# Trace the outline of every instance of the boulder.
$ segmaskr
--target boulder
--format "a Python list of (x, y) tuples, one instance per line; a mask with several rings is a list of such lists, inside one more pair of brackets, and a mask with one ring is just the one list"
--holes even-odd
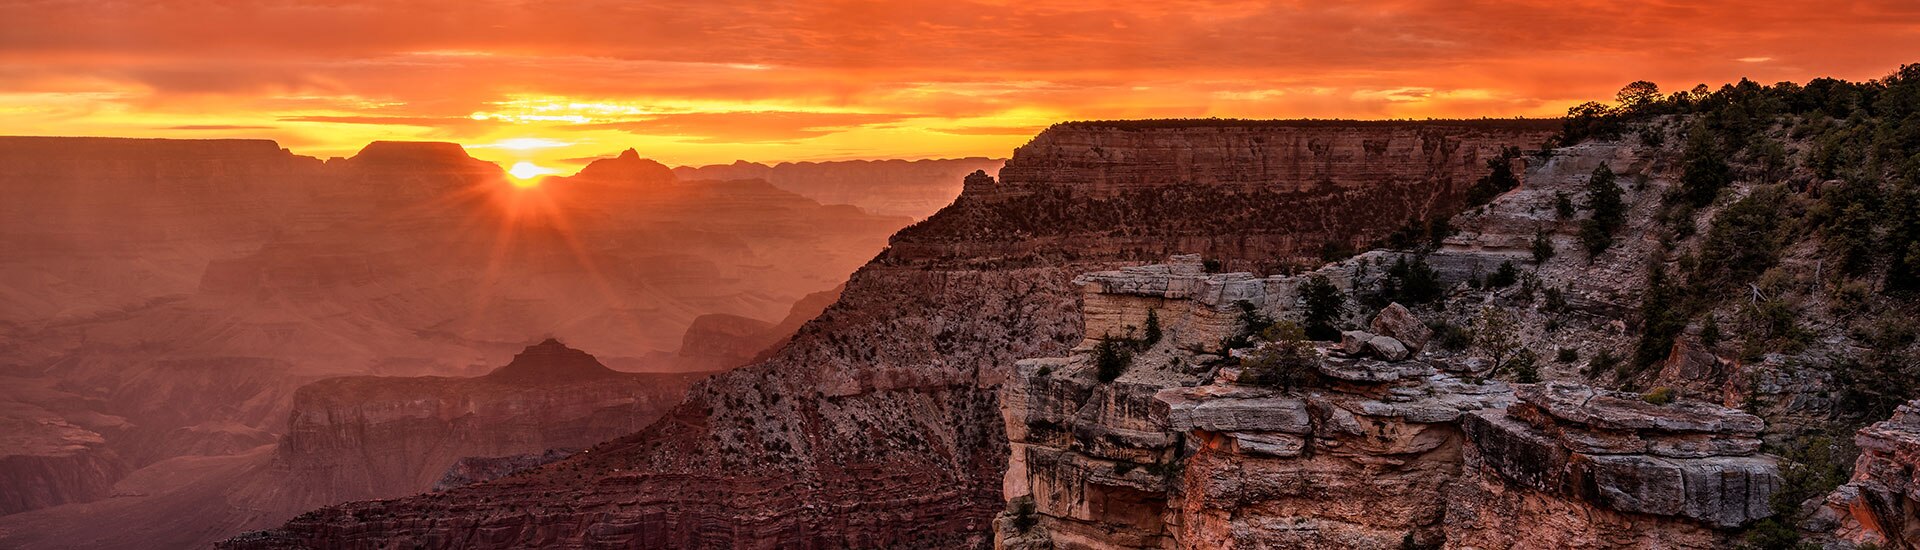
[(1343, 331), (1339, 350), (1349, 355), (1358, 356), (1364, 353), (1366, 345), (1375, 335), (1365, 331)]
[(1391, 337), (1398, 340), (1414, 352), (1422, 351), (1433, 336), (1433, 331), (1417, 318), (1405, 307), (1397, 303), (1391, 303), (1377, 314), (1371, 324), (1372, 331), (1377, 334)]
[(1400, 341), (1394, 338), (1386, 336), (1376, 336), (1367, 341), (1365, 347), (1369, 352), (1378, 357), (1390, 361), (1402, 361), (1408, 359), (1412, 356), (1412, 351)]

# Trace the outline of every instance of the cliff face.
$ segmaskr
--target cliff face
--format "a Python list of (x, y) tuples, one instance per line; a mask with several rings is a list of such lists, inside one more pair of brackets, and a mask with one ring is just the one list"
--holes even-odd
[[(1383, 234), (1415, 217), (1451, 215), (1465, 186), (1486, 173), (1485, 161), (1501, 147), (1541, 143), (1549, 125), (1482, 126), (1437, 122), (1366, 125), (1389, 150), (1421, 151), (1395, 165), (1376, 193), (1354, 178), (1355, 191), (1325, 197), (1312, 191), (1320, 182), (1286, 179), (1278, 172), (1209, 176), (1201, 183), (1140, 188), (1063, 172), (1012, 169), (1000, 183), (978, 173), (955, 204), (894, 236), (889, 249), (852, 276), (839, 300), (770, 359), (697, 384), (684, 403), (644, 431), (537, 470), (424, 498), (336, 506), (301, 516), (279, 530), (229, 541), (229, 546), (414, 544), (482, 547), (619, 545), (752, 547), (954, 545), (980, 542), (1001, 505), (1000, 487), (1008, 450), (996, 393), (1015, 359), (1058, 355), (1083, 339), (1071, 278), (1081, 273), (1180, 251), (1202, 251), (1235, 265), (1253, 265), (1315, 253), (1333, 234), (1342, 240)], [(1110, 145), (1061, 145), (1051, 148), (1104, 159), (1108, 173), (1142, 172), (1147, 158)], [(1304, 129), (1280, 125), (1234, 130), (1252, 144), (1262, 133), (1328, 143), (1354, 131), (1336, 126)], [(1156, 139), (1211, 143), (1220, 128), (1155, 129)], [(1035, 139), (1049, 144), (1088, 130), (1062, 126)], [(1365, 159), (1366, 145), (1359, 141), (1327, 155)], [(1114, 143), (1135, 141), (1124, 128), (1107, 128)], [(1000, 187), (1027, 193), (1014, 201)], [(1420, 146), (1396, 145), (1402, 139), (1420, 139)]]
[(1853, 545), (1876, 545), (1881, 548), (1902, 549), (1920, 548), (1920, 399), (1898, 407), (1893, 417), (1859, 430), (1853, 439), (1861, 452), (1855, 463), (1852, 478), (1822, 500), (1817, 511), (1804, 527), (1811, 531), (1829, 534), (1834, 540)]
[[(548, 179), (535, 188), (515, 188), (498, 166), (472, 158), (456, 143), (378, 142), (351, 157), (323, 160), (293, 155), (271, 141), (0, 138), (0, 359), (0, 422), (56, 421), (104, 442), (69, 460), (14, 459), (0, 465), (0, 501), (35, 507), (105, 498), (120, 476), (182, 457), (239, 456), (285, 434), (297, 387), (327, 376), (481, 375), (537, 336), (560, 333), (621, 370), (671, 371), (673, 351), (694, 319), (711, 312), (777, 320), (801, 298), (839, 284), (910, 218), (878, 216), (845, 206), (828, 206), (759, 181), (685, 182), (633, 151), (600, 161), (576, 177)], [(439, 466), (421, 462), (342, 479), (364, 484), (406, 478), (411, 491), (423, 488)], [(27, 536), (76, 524), (47, 515), (0, 526), (11, 535)], [(318, 506), (329, 501), (266, 499), (217, 510)], [(436, 424), (404, 434), (461, 440)], [(0, 456), (40, 457), (24, 444), (0, 448)], [(67, 506), (63, 514), (84, 519), (98, 510)], [(451, 400), (446, 390), (423, 391), (421, 398)], [(136, 546), (159, 535), (120, 538)], [(661, 385), (676, 396), (685, 381)], [(599, 439), (568, 440), (568, 446), (583, 447)], [(372, 497), (358, 488), (340, 498)], [(637, 430), (640, 422), (598, 436)], [(192, 531), (202, 538), (234, 532)], [(165, 526), (188, 532), (193, 522)]]
[(683, 180), (729, 180), (758, 179), (825, 204), (849, 204), (880, 215), (925, 218), (948, 204), (961, 192), (961, 176), (976, 171), (997, 172), (1005, 159), (973, 158), (955, 159), (848, 161), (779, 163), (772, 165), (739, 161), (732, 164), (674, 168), (673, 173)]
[(285, 470), (290, 490), (314, 493), (302, 502), (319, 503), (400, 496), (427, 490), (462, 458), (504, 456), (566, 448), (576, 449), (642, 428), (668, 410), (700, 375), (620, 373), (607, 368), (585, 353), (549, 340), (523, 350), (511, 363), (481, 378), (415, 377), (350, 377), (327, 379), (303, 387), (296, 393), (288, 427), (277, 448), (276, 466)]
[(902, 233), (894, 239), (889, 259), (969, 258), (1002, 262), (1123, 256), (1149, 261), (1178, 253), (1195, 253), (1229, 262), (1226, 268), (1268, 271), (1312, 260), (1326, 244), (1356, 249), (1413, 221), (1448, 218), (1463, 206), (1465, 189), (1488, 172), (1487, 161), (1499, 156), (1503, 147), (1533, 147), (1551, 133), (1538, 122), (1511, 121), (1464, 124), (1424, 124), (1283, 122), (1270, 124), (1129, 127), (1129, 123), (1067, 123), (1050, 129), (1016, 151), (997, 181), (981, 173), (967, 177), (967, 189), (949, 215), (937, 216)]
[[(1012, 452), (1003, 488), (1010, 504), (995, 528), (999, 548), (1477, 548), (1721, 548), (1731, 543), (1740, 527), (1773, 514), (1768, 501), (1781, 482), (1774, 458), (1759, 454), (1759, 418), (1697, 400), (1655, 405), (1631, 394), (1560, 384), (1516, 385), (1481, 380), (1469, 358), (1439, 351), (1389, 358), (1427, 343), (1393, 319), (1407, 311), (1391, 305), (1372, 326), (1391, 337), (1351, 331), (1343, 344), (1319, 344), (1289, 364), (1283, 343), (1233, 351), (1238, 364), (1210, 351), (1239, 325), (1211, 321), (1238, 317), (1242, 301), (1280, 318), (1298, 317), (1297, 277), (1255, 278), (1247, 274), (1206, 275), (1190, 262), (1089, 274), (1081, 278), (1091, 328), (1099, 319), (1143, 318), (1151, 311), (1166, 331), (1157, 343), (1136, 342), (1129, 366), (1112, 381), (1100, 382), (1092, 339), (1066, 357), (1020, 361), (1002, 392), (1002, 408)], [(1319, 270), (1335, 281), (1364, 282), (1374, 253)], [(1286, 384), (1260, 381), (1269, 368), (1299, 368)]]
[(39, 414), (16, 414), (0, 420), (0, 464), (0, 485), (8, 488), (0, 493), (0, 516), (68, 502), (82, 502), (107, 496), (113, 486), (126, 472), (125, 464), (106, 446), (106, 441), (98, 434), (74, 425), (43, 411), (32, 411)]

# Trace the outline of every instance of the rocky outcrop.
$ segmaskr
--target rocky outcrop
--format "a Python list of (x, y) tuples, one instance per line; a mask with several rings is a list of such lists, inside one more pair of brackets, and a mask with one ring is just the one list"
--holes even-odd
[(317, 492), (326, 496), (307, 500), (316, 503), (399, 496), (426, 490), (443, 477), (450, 466), (467, 457), (503, 456), (561, 448), (582, 448), (602, 440), (639, 430), (668, 410), (701, 375), (623, 373), (609, 369), (587, 354), (550, 339), (526, 348), (509, 364), (478, 378), (412, 377), (351, 377), (326, 379), (304, 387), (296, 394), (288, 430), (277, 448), (277, 465), (288, 472), (289, 490)]
[(1638, 395), (1552, 383), (1518, 386), (1519, 402), (1503, 411), (1484, 411), (1466, 416), (1463, 425), (1468, 435), (1466, 476), (1449, 495), (1448, 543), (1465, 548), (1520, 548), (1543, 547), (1590, 548), (1635, 547), (1656, 544), (1673, 548), (1722, 548), (1729, 544), (1731, 531), (1773, 514), (1769, 499), (1782, 483), (1777, 459), (1759, 453), (1762, 424), (1758, 417), (1704, 402), (1682, 400), (1656, 405)]
[(117, 455), (107, 447), (105, 438), (96, 433), (68, 423), (59, 417), (43, 414), (0, 416), (0, 516), (70, 502), (84, 502), (108, 496), (115, 482), (127, 474), (127, 468)]
[(770, 165), (740, 161), (731, 164), (676, 168), (672, 171), (682, 180), (729, 180), (758, 179), (825, 204), (849, 204), (880, 215), (901, 216), (923, 219), (950, 203), (961, 191), (960, 179), (963, 175), (979, 170), (997, 172), (1006, 160), (970, 157), (957, 159), (892, 160), (865, 160), (814, 162), (786, 162)]
[(1851, 545), (1876, 545), (1881, 548), (1896, 549), (1920, 548), (1920, 401), (1911, 401), (1899, 407), (1891, 418), (1860, 429), (1853, 440), (1860, 451), (1850, 480), (1823, 499), (1806, 526), (1809, 530)]
[[(1016, 154), (997, 182), (971, 187), (951, 206), (894, 236), (887, 250), (849, 278), (842, 297), (766, 361), (716, 376), (697, 386), (667, 418), (639, 433), (531, 472), (418, 498), (332, 507), (297, 518), (281, 530), (231, 543), (237, 547), (283, 544), (412, 544), (483, 547), (636, 544), (656, 546), (955, 546), (981, 542), (1001, 502), (1008, 443), (998, 407), (998, 388), (1017, 359), (1059, 356), (1084, 338), (1071, 280), (1080, 274), (1192, 252), (1235, 266), (1254, 267), (1313, 257), (1330, 241), (1365, 242), (1417, 218), (1449, 216), (1461, 207), (1462, 195), (1502, 147), (1538, 145), (1553, 123), (1414, 122), (1250, 125), (1228, 131), (1198, 120), (1143, 132), (1115, 127), (1062, 126), (1044, 133)], [(1190, 162), (1183, 173), (1159, 167), (1179, 147), (1220, 151), (1244, 146), (1276, 165), (1327, 166), (1329, 170), (1221, 170)], [(1373, 157), (1385, 166), (1348, 178), (1332, 168), (1367, 164)], [(1326, 190), (1321, 174), (1335, 179), (1337, 191)]]
[[(1293, 344), (1277, 343), (1231, 352), (1236, 361), (1184, 347), (1183, 341), (1217, 341), (1220, 325), (1172, 322), (1160, 344), (1137, 346), (1130, 366), (1111, 382), (1101, 382), (1091, 341), (1067, 357), (1021, 361), (1003, 389), (1002, 408), (1012, 452), (1002, 490), (1011, 505), (997, 523), (999, 548), (1402, 548), (1408, 545), (1456, 548), (1716, 548), (1726, 546), (1741, 527), (1773, 514), (1768, 500), (1781, 483), (1777, 459), (1759, 453), (1761, 419), (1726, 407), (1685, 399), (1659, 405), (1638, 395), (1563, 384), (1509, 385), (1449, 374), (1466, 369), (1452, 358), (1430, 354), (1414, 357), (1393, 338), (1351, 331), (1356, 348), (1326, 344), (1287, 355)], [(1090, 274), (1080, 279), (1090, 325), (1155, 312), (1160, 319), (1189, 319), (1196, 312), (1236, 312), (1241, 301), (1284, 318), (1295, 303), (1288, 277), (1195, 274), (1177, 263)], [(1380, 325), (1407, 333), (1411, 312), (1390, 305)], [(1324, 268), (1324, 275), (1350, 275), (1352, 260)], [(1180, 296), (1146, 303), (1140, 297)], [(1287, 376), (1271, 370), (1306, 369)]]
[(574, 451), (555, 449), (537, 453), (531, 453), (494, 457), (466, 457), (454, 462), (434, 485), (431, 490), (440, 491), (495, 479), (554, 462), (571, 455)]

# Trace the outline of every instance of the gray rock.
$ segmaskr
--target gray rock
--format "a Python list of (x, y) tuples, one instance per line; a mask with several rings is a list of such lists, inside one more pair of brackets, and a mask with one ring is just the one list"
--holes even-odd
[(1549, 382), (1544, 384), (1523, 384), (1514, 386), (1516, 395), (1522, 401), (1534, 405), (1554, 417), (1570, 422), (1589, 425), (1597, 428), (1619, 430), (1655, 430), (1669, 432), (1692, 432), (1755, 435), (1761, 431), (1764, 425), (1761, 419), (1745, 412), (1700, 401), (1682, 399), (1666, 405), (1657, 405), (1647, 402), (1637, 394), (1604, 390), (1578, 385)]
[(1276, 432), (1298, 434), (1311, 433), (1312, 422), (1305, 403), (1299, 399), (1286, 397), (1247, 397), (1243, 398), (1196, 396), (1186, 395), (1186, 387), (1161, 391), (1156, 397), (1166, 408), (1166, 421), (1169, 429), (1178, 432), (1201, 430), (1216, 432)]
[(1396, 338), (1384, 336), (1376, 336), (1366, 342), (1366, 349), (1371, 353), (1379, 358), (1391, 361), (1401, 361), (1411, 358), (1412, 352)]
[(1768, 500), (1781, 486), (1777, 460), (1768, 456), (1722, 457), (1679, 459), (1632, 455), (1612, 456), (1584, 456), (1573, 463), (1581, 478), (1589, 481), (1587, 498), (1613, 509), (1630, 512), (1687, 517), (1721, 528), (1733, 528), (1773, 515)]
[(1343, 352), (1349, 355), (1358, 356), (1366, 352), (1366, 344), (1375, 336), (1371, 333), (1363, 331), (1346, 331), (1342, 333), (1341, 343), (1339, 349)]
[(1417, 318), (1405, 307), (1397, 303), (1391, 303), (1377, 314), (1371, 324), (1372, 331), (1377, 334), (1395, 338), (1415, 352), (1423, 350), (1433, 336), (1432, 330)]
[(1277, 433), (1254, 433), (1236, 432), (1229, 435), (1234, 439), (1236, 449), (1244, 454), (1287, 458), (1300, 456), (1307, 445), (1306, 439), (1301, 436)]

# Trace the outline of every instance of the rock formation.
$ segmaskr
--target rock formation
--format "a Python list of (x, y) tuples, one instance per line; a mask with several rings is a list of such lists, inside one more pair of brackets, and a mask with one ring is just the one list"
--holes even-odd
[(1639, 395), (1552, 383), (1518, 388), (1519, 403), (1503, 411), (1483, 411), (1465, 416), (1467, 473), (1449, 496), (1447, 544), (1462, 548), (1599, 548), (1658, 547), (1711, 549), (1728, 547), (1735, 529), (1774, 514), (1769, 499), (1782, 483), (1776, 458), (1759, 454), (1761, 421), (1754, 416), (1704, 402), (1682, 400), (1662, 405), (1651, 404)]
[(290, 490), (320, 493), (304, 501), (315, 503), (400, 496), (426, 490), (443, 477), (450, 466), (467, 457), (493, 457), (568, 448), (577, 449), (645, 427), (679, 401), (684, 391), (704, 374), (637, 374), (612, 371), (588, 354), (550, 339), (526, 348), (509, 363), (484, 376), (472, 378), (416, 377), (347, 377), (327, 379), (303, 387), (296, 393), (287, 431), (276, 448), (276, 466), (286, 471)]
[[(1395, 548), (1444, 544), (1447, 548), (1719, 548), (1731, 543), (1739, 528), (1772, 514), (1768, 499), (1781, 483), (1775, 459), (1758, 453), (1762, 422), (1752, 415), (1695, 400), (1656, 405), (1638, 395), (1554, 383), (1513, 387), (1457, 374), (1464, 366), (1447, 356), (1381, 357), (1382, 339), (1397, 347), (1395, 338), (1369, 335), (1360, 349), (1322, 344), (1289, 363), (1284, 342), (1233, 352), (1234, 362), (1210, 350), (1242, 324), (1206, 320), (1237, 319), (1244, 301), (1283, 319), (1294, 313), (1293, 277), (1255, 278), (1247, 274), (1205, 275), (1178, 263), (1090, 274), (1080, 279), (1091, 335), (1096, 323), (1154, 315), (1170, 321), (1160, 343), (1136, 342), (1130, 366), (1110, 383), (1098, 380), (1091, 339), (1067, 357), (1021, 361), (1004, 388), (1001, 404), (1012, 451), (1003, 489), (1010, 504), (996, 528), (1000, 548)], [(1376, 325), (1406, 334), (1411, 313), (1396, 305), (1379, 314)], [(1350, 277), (1359, 259), (1323, 268), (1322, 274)], [(1300, 369), (1282, 384), (1267, 370)]]
[(1907, 549), (1920, 547), (1920, 399), (1899, 407), (1892, 418), (1861, 429), (1853, 439), (1861, 452), (1854, 466), (1852, 479), (1824, 498), (1817, 513), (1810, 518), (1808, 528), (1850, 545), (1873, 545), (1889, 549)]
[(105, 439), (96, 433), (71, 424), (59, 417), (40, 411), (14, 411), (6, 417), (0, 417), (0, 488), (0, 515), (7, 514), (70, 502), (82, 502), (107, 496), (115, 482), (126, 474), (125, 464), (106, 445)]
[[(638, 433), (530, 472), (423, 497), (331, 507), (296, 518), (281, 529), (230, 541), (229, 546), (412, 544), (481, 547), (607, 544), (662, 546), (953, 546), (980, 543), (999, 509), (1008, 451), (996, 391), (1017, 358), (1057, 356), (1084, 339), (1071, 279), (1081, 273), (1193, 251), (1233, 266), (1273, 265), (1315, 255), (1328, 241), (1365, 242), (1417, 218), (1447, 217), (1462, 207), (1462, 194), (1503, 147), (1537, 145), (1551, 131), (1548, 123), (1499, 121), (1332, 124), (1271, 123), (1224, 129), (1204, 122), (1141, 130), (1120, 123), (1061, 125), (1018, 151), (998, 180), (970, 186), (952, 206), (893, 236), (889, 249), (852, 276), (839, 300), (768, 360), (703, 381), (666, 419)], [(1181, 146), (1216, 156), (1243, 149), (1281, 169), (1234, 171), (1189, 162), (1187, 174), (1157, 168)], [(1382, 166), (1351, 177), (1335, 170), (1376, 162)]]
[(815, 162), (785, 162), (772, 165), (739, 161), (732, 164), (674, 168), (672, 172), (684, 180), (764, 180), (777, 187), (826, 204), (849, 204), (879, 215), (911, 217), (922, 220), (950, 203), (961, 191), (961, 176), (976, 171), (997, 172), (1006, 160), (971, 157), (958, 159), (890, 160), (866, 160)]
[[(885, 244), (884, 237), (912, 220), (822, 204), (758, 181), (687, 182), (631, 151), (529, 190), (510, 186), (498, 166), (469, 157), (456, 143), (377, 142), (352, 157), (324, 161), (292, 154), (271, 141), (0, 137), (0, 249), (0, 419), (35, 423), (47, 415), (105, 441), (84, 474), (47, 471), (48, 479), (0, 486), (0, 500), (14, 500), (12, 489), (106, 475), (64, 499), (18, 498), (39, 505), (103, 497), (118, 475), (176, 457), (245, 453), (283, 433), (295, 389), (318, 378), (347, 375), (477, 375), (514, 353), (529, 336), (564, 334), (620, 370), (668, 371), (678, 367), (673, 351), (695, 318), (709, 313), (777, 320), (808, 294), (835, 286)], [(723, 361), (688, 365), (696, 371), (737, 366), (786, 335), (762, 334)], [(0, 453), (39, 456), (26, 445)]]

